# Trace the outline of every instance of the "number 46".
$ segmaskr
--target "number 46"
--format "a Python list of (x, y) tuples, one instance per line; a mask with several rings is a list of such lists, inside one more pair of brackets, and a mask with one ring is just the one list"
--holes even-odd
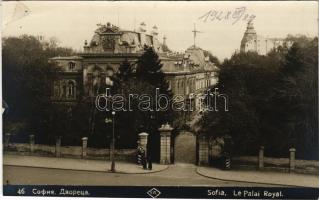
[(19, 188), (17, 192), (19, 195), (24, 195), (25, 193), (25, 188)]

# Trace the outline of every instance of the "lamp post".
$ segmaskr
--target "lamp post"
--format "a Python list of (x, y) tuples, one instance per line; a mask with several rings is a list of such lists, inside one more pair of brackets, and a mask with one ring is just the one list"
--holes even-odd
[[(111, 156), (110, 154), (111, 160), (111, 172), (115, 172), (115, 163), (114, 159), (115, 143), (115, 128), (114, 130), (115, 122), (115, 113), (116, 112), (112, 111), (112, 137), (111, 152)], [(110, 78), (112, 77), (114, 73), (112, 68), (109, 65), (106, 70), (107, 76), (105, 79), (105, 84), (110, 87), (114, 86), (113, 85), (113, 80)], [(106, 123), (110, 123), (110, 120), (106, 119)]]
[(114, 154), (115, 152), (114, 153), (115, 149), (115, 131), (114, 133), (115, 122), (114, 117), (115, 119), (115, 113), (116, 112), (112, 111), (112, 144), (111, 159), (111, 172), (115, 172), (115, 167)]
[[(155, 121), (155, 117), (154, 113), (151, 113), (150, 118), (149, 134), (150, 138), (149, 136), (147, 147), (148, 145), (147, 153), (148, 151), (148, 156), (147, 156), (149, 161), (149, 165), (153, 165), (151, 164), (152, 162), (152, 157), (154, 156), (153, 153), (153, 149), (154, 149), (152, 141), (153, 143), (155, 135), (154, 129), (155, 123), (154, 125)], [(151, 166), (150, 169), (152, 168)]]

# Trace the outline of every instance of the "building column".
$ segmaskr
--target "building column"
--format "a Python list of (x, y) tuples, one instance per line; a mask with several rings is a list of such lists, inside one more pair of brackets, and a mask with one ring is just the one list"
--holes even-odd
[(198, 155), (199, 160), (198, 161), (198, 165), (208, 164), (208, 159), (209, 153), (208, 142), (206, 136), (199, 136), (199, 151), (198, 153), (199, 157)]
[(258, 165), (259, 169), (263, 169), (264, 167), (264, 146), (261, 146), (259, 150)]
[(144, 149), (145, 153), (145, 155), (147, 155), (147, 151), (148, 135), (150, 134), (143, 132), (137, 135), (139, 135), (139, 147), (142, 147)]
[(295, 155), (296, 149), (294, 148), (290, 148), (289, 151), (290, 152), (289, 163), (290, 172), (293, 172), (295, 169)]
[(83, 137), (82, 140), (82, 158), (86, 158), (87, 154), (87, 146), (88, 138), (87, 137)]
[(168, 123), (164, 125), (163, 125), (158, 129), (160, 133), (160, 164), (170, 164), (171, 162), (170, 153), (172, 152), (170, 151), (171, 145), (171, 132), (173, 129)]
[(33, 153), (34, 151), (34, 147), (35, 141), (34, 137), (36, 136), (32, 135), (29, 135), (30, 145), (30, 153)]
[(61, 137), (60, 136), (56, 138), (56, 147), (55, 151), (56, 153), (56, 157), (60, 157), (61, 155)]

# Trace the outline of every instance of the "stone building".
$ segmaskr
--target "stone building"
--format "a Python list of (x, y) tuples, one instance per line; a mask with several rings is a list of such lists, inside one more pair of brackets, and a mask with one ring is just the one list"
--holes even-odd
[(254, 28), (252, 20), (247, 23), (247, 27), (243, 37), (241, 41), (240, 50), (242, 52), (247, 52), (249, 51), (256, 52), (261, 55), (265, 55), (271, 51), (271, 50), (279, 48), (280, 46), (283, 47), (285, 46), (289, 48), (292, 44), (294, 42), (290, 41), (285, 40), (287, 39), (281, 38), (273, 38), (265, 37), (258, 35), (257, 34)]
[(61, 68), (58, 79), (54, 81), (52, 89), (52, 98), (53, 102), (69, 103), (95, 96), (101, 84), (105, 84), (111, 74), (116, 73), (123, 61), (127, 60), (134, 65), (143, 52), (144, 45), (151, 46), (158, 53), (163, 65), (162, 69), (166, 76), (169, 86), (173, 93), (187, 96), (191, 93), (199, 93), (217, 82), (216, 76), (217, 67), (204, 55), (204, 51), (200, 47), (191, 46), (183, 53), (174, 53), (169, 51), (165, 43), (165, 36), (163, 44), (159, 40), (157, 27), (153, 26), (151, 31), (147, 32), (145, 23), (141, 23), (137, 31), (124, 30), (109, 23), (105, 25), (98, 24), (98, 28), (96, 29), (90, 42), (84, 41), (84, 51), (74, 56), (66, 57), (54, 57), (48, 61), (54, 63)]

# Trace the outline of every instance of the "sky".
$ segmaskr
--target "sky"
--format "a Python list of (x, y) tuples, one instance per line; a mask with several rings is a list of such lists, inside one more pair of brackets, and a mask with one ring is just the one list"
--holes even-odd
[[(184, 51), (194, 43), (193, 30), (196, 23), (196, 30), (202, 31), (196, 35), (196, 45), (211, 52), (221, 60), (230, 56), (239, 48), (249, 17), (254, 17), (254, 26), (257, 34), (266, 37), (284, 37), (288, 34), (304, 34), (312, 37), (318, 35), (318, 3), (314, 1), (303, 2), (299, 1), (279, 1), (261, 2), (244, 1), (228, 2), (224, 1), (212, 2), (189, 2), (128, 2), (122, 1), (118, 2), (92, 1), (21, 1), (17, 2), (2, 2), (2, 37), (13, 36), (18, 36), (23, 34), (42, 35), (46, 38), (55, 37), (60, 41), (60, 45), (78, 50), (82, 49), (85, 40), (91, 40), (98, 23), (105, 24), (109, 22), (122, 28), (131, 30), (138, 29), (140, 23), (145, 22), (147, 29), (151, 30), (154, 25), (158, 26), (159, 40), (163, 41), (163, 35), (167, 38), (166, 42), (170, 49), (177, 51)], [(217, 13), (219, 19), (214, 18), (214, 14), (204, 20), (207, 13)], [(236, 13), (240, 10), (241, 18), (236, 18)], [(226, 13), (231, 13), (228, 17)], [(244, 19), (247, 14), (248, 18)]]

